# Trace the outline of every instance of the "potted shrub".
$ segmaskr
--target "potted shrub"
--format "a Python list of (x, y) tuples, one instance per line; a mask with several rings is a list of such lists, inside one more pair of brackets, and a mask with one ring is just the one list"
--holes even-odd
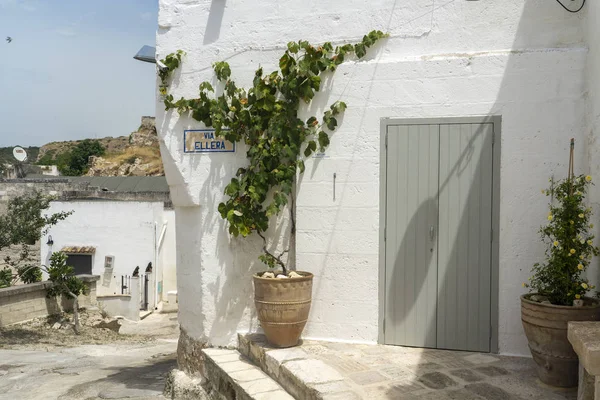
[(551, 198), (548, 222), (540, 228), (540, 233), (546, 248), (544, 261), (533, 265), (532, 276), (524, 286), (530, 288), (530, 293), (521, 296), (522, 323), (528, 340), (531, 353), (537, 365), (537, 372), (541, 381), (550, 385), (562, 387), (572, 387), (578, 384), (578, 361), (577, 356), (567, 338), (567, 321), (600, 320), (600, 307), (599, 300), (585, 296), (594, 286), (590, 284), (584, 274), (591, 261), (592, 256), (597, 255), (599, 250), (594, 244), (594, 237), (589, 231), (594, 227), (590, 223), (591, 209), (586, 207), (585, 202), (586, 191), (593, 179), (589, 176), (574, 176), (571, 172), (568, 178), (553, 183), (549, 189), (542, 192)]
[(290, 248), (275, 252), (269, 244), (266, 234), (271, 219), (288, 207), (290, 215), (290, 243), (294, 243), (295, 227), (294, 202), (296, 177), (304, 172), (304, 159), (311, 156), (319, 148), (322, 152), (330, 144), (329, 136), (338, 126), (337, 117), (346, 109), (346, 103), (335, 101), (320, 118), (313, 116), (302, 118), (321, 84), (322, 74), (334, 71), (348, 57), (363, 58), (369, 47), (386, 35), (380, 31), (371, 31), (359, 43), (334, 46), (330, 43), (314, 46), (305, 41), (290, 42), (279, 60), (279, 69), (265, 75), (262, 66), (256, 70), (252, 87), (246, 89), (238, 87), (231, 77), (231, 67), (225, 62), (217, 62), (213, 66), (219, 85), (217, 92), (222, 93), (214, 97), (215, 90), (209, 82), (200, 83), (198, 98), (176, 100), (167, 90), (167, 81), (173, 70), (179, 66), (184, 53), (180, 51), (167, 56), (160, 63), (161, 92), (166, 109), (177, 109), (180, 114), (185, 114), (215, 130), (215, 136), (245, 144), (248, 164), (240, 167), (225, 189), (226, 200), (219, 204), (218, 210), (229, 225), (229, 233), (233, 236), (248, 236), (254, 233), (263, 240), (261, 261), (272, 270), (254, 274), (255, 300), (259, 320), (269, 342), (276, 347), (287, 347), (296, 345), (307, 320), (311, 302), (313, 276), (310, 272), (293, 271), (295, 267), (288, 268), (283, 258)]

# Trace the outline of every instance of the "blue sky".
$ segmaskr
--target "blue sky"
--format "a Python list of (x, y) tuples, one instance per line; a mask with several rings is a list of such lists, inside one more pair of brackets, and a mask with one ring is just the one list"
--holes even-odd
[[(0, 146), (41, 145), (53, 141), (127, 135), (138, 128), (141, 115), (155, 115), (155, 66), (132, 58), (144, 44), (154, 46), (157, 23), (158, 1), (152, 0), (0, 0)], [(8, 35), (14, 39), (8, 44), (4, 39)]]

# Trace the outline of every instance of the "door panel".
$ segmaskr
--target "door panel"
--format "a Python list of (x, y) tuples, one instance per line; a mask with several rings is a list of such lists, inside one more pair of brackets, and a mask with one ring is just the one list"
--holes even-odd
[(490, 352), (491, 250), (492, 186), (492, 148), (493, 124), (454, 124), (440, 126), (439, 236), (437, 339), (437, 348)]
[(385, 343), (424, 347), (436, 347), (437, 258), (437, 208), (439, 145), (439, 125), (412, 125), (410, 126), (388, 126), (388, 145), (386, 195), (386, 283), (385, 316), (386, 324)]

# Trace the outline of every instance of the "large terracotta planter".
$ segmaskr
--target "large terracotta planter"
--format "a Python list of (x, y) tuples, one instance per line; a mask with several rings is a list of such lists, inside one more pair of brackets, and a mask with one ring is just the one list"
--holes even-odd
[(269, 343), (276, 347), (289, 347), (297, 345), (307, 320), (311, 304), (313, 275), (310, 273), (297, 271), (303, 277), (283, 279), (262, 278), (260, 273), (253, 276), (255, 292), (255, 304), (259, 320)]
[(578, 385), (578, 358), (567, 338), (567, 326), (569, 321), (591, 321), (600, 320), (600, 303), (596, 299), (586, 298), (583, 307), (561, 306), (536, 302), (529, 300), (530, 294), (521, 296), (521, 306), (522, 322), (529, 344), (530, 351), (537, 366), (538, 376), (543, 383), (554, 386), (563, 387), (573, 387)]

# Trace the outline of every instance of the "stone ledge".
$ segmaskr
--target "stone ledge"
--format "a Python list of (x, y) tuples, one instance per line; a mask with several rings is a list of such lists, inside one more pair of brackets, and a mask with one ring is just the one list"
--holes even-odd
[(84, 282), (95, 282), (100, 280), (100, 275), (80, 274), (82, 275), (77, 275), (75, 276)]
[(112, 295), (107, 295), (97, 296), (97, 300), (100, 301), (110, 299), (121, 298), (128, 299), (132, 298), (130, 294), (114, 294)]
[(0, 297), (8, 297), (37, 291), (41, 291), (46, 289), (52, 286), (52, 282), (48, 281), (40, 282), (30, 284), (18, 285), (0, 289)]
[(600, 375), (600, 322), (585, 321), (587, 322), (568, 322), (568, 338), (579, 358), (579, 362), (589, 374), (596, 376)]

